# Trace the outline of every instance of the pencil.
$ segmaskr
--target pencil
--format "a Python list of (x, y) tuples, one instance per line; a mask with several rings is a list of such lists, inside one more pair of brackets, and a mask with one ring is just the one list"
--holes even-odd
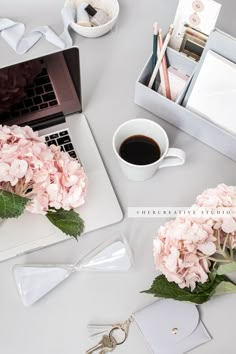
[[(158, 40), (159, 26), (157, 22), (155, 22), (153, 26), (153, 47), (152, 64), (152, 73), (154, 69), (157, 61), (157, 56)], [(153, 90), (157, 91), (157, 80), (155, 80), (153, 85), (152, 88)]]
[(185, 34), (186, 33), (188, 33), (194, 36), (195, 36), (200, 39), (206, 42), (207, 41), (209, 37), (203, 33), (197, 30), (186, 24), (184, 25), (186, 28)]
[(153, 48), (152, 65), (152, 71), (153, 71), (156, 65), (157, 59), (157, 41), (159, 29), (158, 28), (158, 24), (156, 21), (153, 26)]
[[(164, 55), (163, 58), (161, 66), (162, 85), (164, 93), (165, 96), (169, 99), (171, 99), (171, 94), (169, 78), (167, 67), (167, 64), (166, 55)], [(158, 41), (159, 54), (160, 53), (163, 46), (163, 42), (162, 31), (160, 28), (159, 32)]]
[(166, 37), (162, 48), (161, 51), (160, 55), (157, 62), (150, 79), (148, 86), (150, 88), (152, 88), (154, 82), (158, 73), (160, 66), (162, 62), (162, 60), (165, 54), (166, 50), (167, 47), (172, 35), (174, 27), (172, 24), (169, 29), (168, 33)]
[[(160, 85), (159, 87), (161, 87), (161, 94), (166, 97), (167, 97), (166, 94), (166, 85), (164, 75), (163, 64), (163, 60), (162, 63), (160, 67)], [(157, 52), (159, 58), (161, 51), (159, 36), (158, 37), (158, 48)], [(156, 91), (158, 91), (158, 86), (157, 88), (156, 86)], [(157, 79), (154, 81), (157, 82)], [(159, 34), (160, 36), (160, 31)]]

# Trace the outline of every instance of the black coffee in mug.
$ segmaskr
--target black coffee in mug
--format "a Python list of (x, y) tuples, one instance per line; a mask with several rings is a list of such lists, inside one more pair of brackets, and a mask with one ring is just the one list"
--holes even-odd
[(157, 142), (151, 138), (143, 135), (135, 135), (128, 138), (121, 144), (120, 148), (119, 153), (122, 159), (123, 159), (129, 163), (136, 165), (146, 165), (151, 164), (159, 160), (161, 156), (161, 151), (159, 146)]

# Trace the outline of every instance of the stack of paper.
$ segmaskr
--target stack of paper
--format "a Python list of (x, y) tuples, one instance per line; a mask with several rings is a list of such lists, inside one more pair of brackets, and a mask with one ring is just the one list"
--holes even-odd
[(236, 134), (236, 64), (228, 60), (212, 51), (208, 51), (197, 79), (193, 88), (186, 106), (190, 110), (209, 119), (214, 123), (234, 134)]

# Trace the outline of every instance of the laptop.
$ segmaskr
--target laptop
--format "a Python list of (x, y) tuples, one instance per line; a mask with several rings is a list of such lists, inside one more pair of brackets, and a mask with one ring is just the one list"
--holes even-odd
[[(123, 215), (120, 206), (104, 166), (87, 121), (82, 111), (79, 54), (79, 49), (74, 47), (63, 51), (56, 52), (32, 59), (6, 67), (0, 69), (0, 124), (30, 126), (45, 138), (45, 142), (49, 145), (53, 144), (60, 146), (61, 150), (69, 153), (71, 157), (78, 160), (82, 165), (88, 177), (88, 192), (85, 204), (77, 210), (85, 222), (85, 233), (122, 221)], [(52, 225), (45, 216), (26, 212), (17, 219), (9, 219), (0, 224), (0, 261), (66, 240), (71, 239)]]

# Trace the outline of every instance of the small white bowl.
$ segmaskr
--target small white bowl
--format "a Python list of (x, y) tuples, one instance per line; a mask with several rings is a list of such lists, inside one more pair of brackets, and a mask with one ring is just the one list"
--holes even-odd
[(77, 8), (80, 3), (85, 1), (92, 5), (93, 7), (103, 9), (111, 18), (111, 20), (105, 24), (100, 26), (92, 27), (87, 27), (76, 24), (78, 23), (73, 23), (70, 25), (73, 30), (79, 34), (85, 37), (93, 38), (102, 36), (111, 30), (115, 24), (118, 18), (119, 12), (119, 4), (117, 0), (66, 0), (65, 5), (63, 6), (68, 7), (68, 6), (72, 7)]

